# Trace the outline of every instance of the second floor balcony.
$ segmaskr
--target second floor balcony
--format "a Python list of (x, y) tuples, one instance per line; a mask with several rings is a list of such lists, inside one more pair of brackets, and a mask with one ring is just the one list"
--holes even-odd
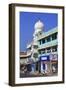
[(39, 43), (38, 47), (39, 45), (38, 50), (43, 49), (48, 47), (52, 47), (53, 46), (58, 45), (58, 40), (57, 39), (52, 41), (51, 41), (40, 45)]

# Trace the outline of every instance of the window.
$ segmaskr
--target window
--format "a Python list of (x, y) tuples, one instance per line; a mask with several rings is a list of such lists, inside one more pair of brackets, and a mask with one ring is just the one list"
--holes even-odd
[(51, 48), (47, 48), (47, 53), (50, 53), (51, 52)]
[(52, 35), (52, 40), (58, 39), (57, 38), (57, 33), (56, 33)]
[(52, 52), (56, 52), (57, 50), (57, 46), (53, 46), (55, 47), (52, 47)]
[(39, 54), (41, 54), (41, 51), (39, 51)]
[(40, 49), (39, 54), (45, 54), (45, 49), (41, 50)]
[(45, 54), (45, 50), (46, 49), (42, 50), (42, 54)]
[(33, 46), (35, 50), (36, 49), (38, 48), (38, 45), (35, 45)]
[(41, 45), (41, 40), (39, 40), (39, 44)]
[(50, 40), (50, 36), (49, 36), (46, 38), (47, 42), (50, 42), (51, 38)]
[(42, 39), (42, 44), (46, 43), (45, 42), (45, 39)]

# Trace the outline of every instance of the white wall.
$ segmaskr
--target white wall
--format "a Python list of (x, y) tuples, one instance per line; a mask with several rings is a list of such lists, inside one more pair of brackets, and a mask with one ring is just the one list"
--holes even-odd
[(34, 89), (38, 90), (42, 90), (40, 89), (45, 90), (43, 89), (50, 90), (54, 90), (52, 89), (59, 90), (65, 90), (66, 84), (62, 84), (48, 85), (34, 86), (19, 87), (12, 87), (8, 86), (8, 4), (11, 3), (24, 3), (37, 4), (41, 4), (46, 5), (44, 4), (49, 5), (65, 5), (65, 2), (66, 0), (0, 0), (0, 90), (2, 89), (3, 90), (23, 90), (21, 89), (25, 90), (29, 90), (27, 89), (31, 90), (35, 90)]

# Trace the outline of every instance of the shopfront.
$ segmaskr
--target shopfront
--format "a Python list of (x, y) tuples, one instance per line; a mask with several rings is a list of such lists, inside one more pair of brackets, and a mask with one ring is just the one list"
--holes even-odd
[(49, 73), (50, 69), (50, 61), (49, 56), (41, 56), (40, 59), (40, 70), (42, 74), (44, 74)]
[(39, 67), (38, 63), (40, 63), (38, 61), (34, 61), (30, 58), (29, 58), (27, 63), (28, 63), (27, 67), (27, 71), (30, 71), (28, 72), (33, 74), (37, 71), (39, 71)]
[(35, 62), (31, 64), (31, 73), (34, 74), (37, 72), (39, 73), (39, 62)]
[(53, 55), (49, 55), (51, 56), (49, 57), (51, 62), (52, 72), (53, 73), (58, 73), (58, 55), (56, 54), (51, 54)]

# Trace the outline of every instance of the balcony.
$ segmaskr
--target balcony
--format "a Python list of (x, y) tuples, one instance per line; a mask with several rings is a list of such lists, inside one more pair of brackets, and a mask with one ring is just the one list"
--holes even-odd
[(51, 53), (39, 54), (39, 58), (41, 56), (45, 56), (53, 54), (58, 54), (58, 52), (49, 52)]
[(52, 47), (53, 46), (58, 45), (58, 43), (57, 39), (52, 41), (39, 45), (39, 46), (38, 50), (43, 49), (48, 47)]

